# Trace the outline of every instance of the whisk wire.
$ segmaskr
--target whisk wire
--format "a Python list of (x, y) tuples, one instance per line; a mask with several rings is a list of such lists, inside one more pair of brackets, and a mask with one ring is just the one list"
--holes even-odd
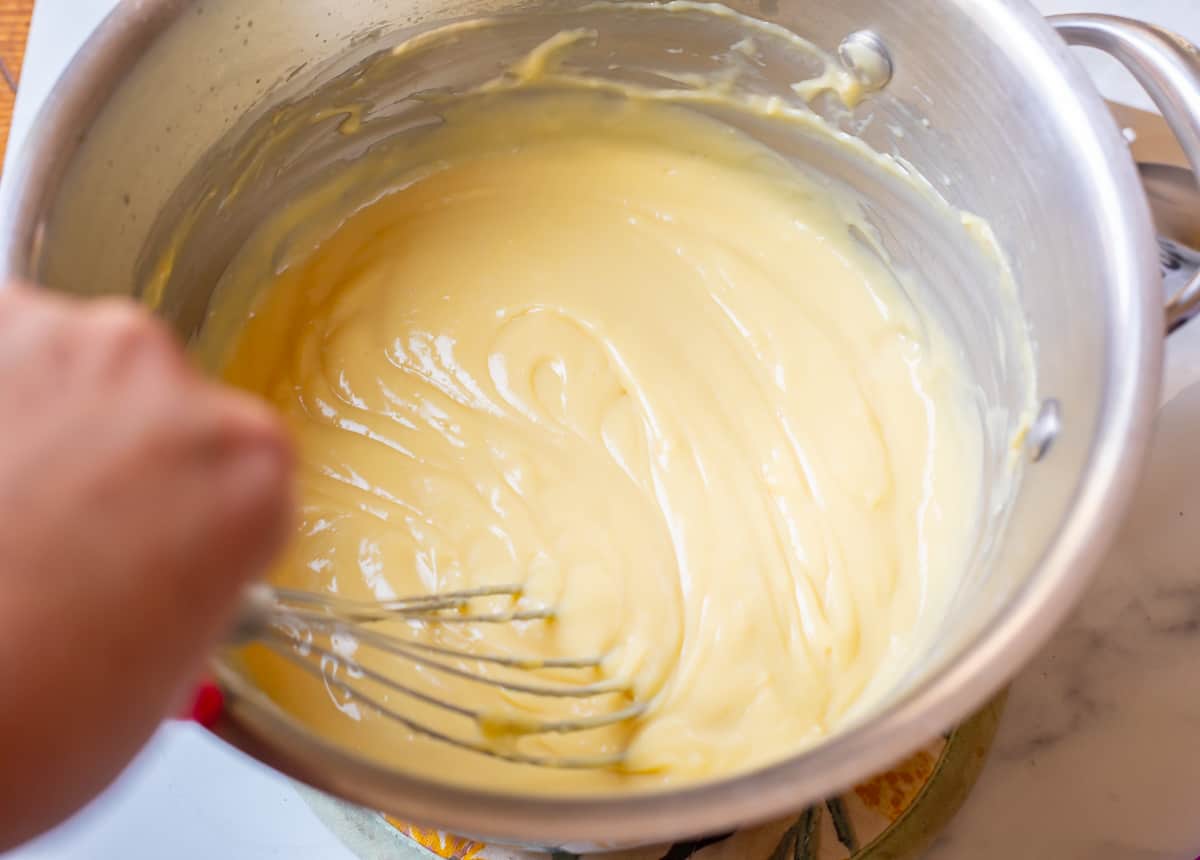
[[(636, 699), (629, 684), (618, 680), (584, 682), (534, 683), (506, 676), (494, 677), (482, 671), (484, 663), (516, 672), (546, 670), (600, 670), (604, 656), (545, 658), (471, 651), (418, 641), (410, 636), (428, 625), (549, 621), (555, 617), (552, 608), (470, 612), (473, 601), (494, 598), (519, 600), (524, 590), (518, 586), (502, 585), (374, 602), (263, 586), (252, 591), (239, 630), (241, 640), (256, 640), (273, 652), (360, 704), (422, 736), (466, 750), (519, 764), (572, 769), (617, 767), (624, 761), (624, 752), (587, 756), (559, 756), (528, 753), (516, 748), (516, 741), (525, 736), (574, 733), (619, 725), (644, 715), (649, 705)], [(338, 651), (337, 636), (349, 637), (357, 648), (372, 649), (437, 673), (512, 694), (563, 700), (615, 695), (628, 697), (628, 704), (605, 712), (555, 719), (471, 708), (418, 689)], [(475, 740), (461, 737), (396, 710), (387, 700), (392, 693), (475, 723), (485, 739)], [(331, 649), (311, 642), (313, 632), (331, 637)], [(387, 630), (374, 629), (381, 622), (405, 622)], [(378, 686), (377, 692), (364, 689), (364, 681)], [(336, 672), (343, 667), (353, 683)]]
[[(585, 698), (607, 694), (628, 692), (628, 685), (620, 682), (610, 681), (588, 684), (551, 686), (540, 684), (531, 684), (490, 677), (434, 659), (424, 654), (409, 641), (363, 628), (350, 631), (345, 626), (317, 613), (297, 612), (288, 613), (293, 619), (324, 631), (352, 635), (359, 643), (369, 645), (387, 653), (409, 659), (418, 664), (445, 674), (512, 692), (551, 697)], [(466, 652), (450, 652), (465, 659), (496, 663), (522, 669), (549, 668), (546, 661), (539, 661), (528, 658), (512, 658), (510, 663), (491, 655), (474, 656)], [(583, 667), (596, 666), (601, 662), (599, 658), (588, 658), (579, 662)]]
[(351, 620), (365, 623), (390, 620), (407, 615), (417, 616), (426, 621), (451, 624), (474, 623), (505, 623), (515, 621), (550, 620), (554, 613), (547, 609), (515, 610), (507, 612), (443, 615), (441, 611), (466, 609), (473, 600), (486, 597), (518, 597), (523, 592), (518, 586), (491, 586), (426, 596), (389, 599), (376, 602), (350, 600), (289, 589), (275, 589), (274, 594), (277, 601), (284, 606), (295, 604), (320, 608), (337, 614), (345, 620)]
[[(465, 739), (446, 733), (397, 711), (370, 695), (325, 672), (317, 665), (297, 654), (291, 649), (278, 647), (275, 643), (263, 642), (272, 651), (318, 679), (337, 688), (352, 698), (415, 733), (454, 747), (516, 764), (563, 769), (596, 769), (618, 767), (624, 760), (624, 753), (616, 753), (591, 756), (545, 756), (526, 753), (510, 748)], [(329, 655), (340, 663), (341, 659), (334, 655)]]

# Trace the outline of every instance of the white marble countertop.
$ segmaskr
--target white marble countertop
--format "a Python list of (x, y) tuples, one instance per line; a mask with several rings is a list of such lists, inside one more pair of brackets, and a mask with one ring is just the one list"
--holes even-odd
[(1200, 538), (1196, 525), (1200, 512), (1200, 449), (1194, 444), (1200, 421), (1200, 384), (1194, 374), (1200, 354), (1199, 324), (1179, 331), (1169, 343), (1169, 361), (1177, 378), (1184, 369), (1191, 378), (1162, 408), (1154, 449), (1134, 509), (1117, 538), (1117, 544), (1078, 611), (1012, 685), (996, 742), (979, 783), (930, 856), (937, 860), (1031, 858), (1066, 860), (1190, 860), (1200, 854), (1200, 574), (1196, 561)]
[[(936, 860), (1041, 860), (1190, 860), (1200, 854), (1200, 576), (1195, 559), (1200, 556), (1200, 446), (1193, 444), (1200, 424), (1200, 320), (1180, 331), (1169, 343), (1167, 392), (1154, 451), (1136, 506), (1083, 605), (1013, 685), (994, 749), (976, 790), (929, 855)], [(260, 860), (354, 860), (315, 818), (286, 780), (188, 726), (166, 726), (118, 784), (70, 823), (1, 860), (163, 860)], [(17, 105), (10, 156), (17, 148), (38, 107), (71, 54), (116, 0), (38, 0)], [(1193, 0), (1039, 0), (1043, 12), (1102, 11), (1135, 16), (1169, 26), (1200, 42), (1200, 5)], [(1105, 57), (1088, 53), (1084, 59), (1106, 97), (1143, 107), (1150, 105), (1125, 73)]]

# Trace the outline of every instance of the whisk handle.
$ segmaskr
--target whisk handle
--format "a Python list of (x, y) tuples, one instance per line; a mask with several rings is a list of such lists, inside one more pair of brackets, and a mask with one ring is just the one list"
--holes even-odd
[(260, 583), (248, 587), (244, 594), (240, 610), (229, 636), (230, 643), (236, 645), (244, 644), (257, 638), (267, 624), (267, 620), (277, 606), (274, 590), (270, 586)]

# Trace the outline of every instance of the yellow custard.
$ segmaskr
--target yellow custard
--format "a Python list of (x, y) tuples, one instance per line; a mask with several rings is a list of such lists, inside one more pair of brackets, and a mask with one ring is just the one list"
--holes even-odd
[[(224, 361), (226, 379), (265, 397), (285, 416), (299, 444), (301, 522), (272, 582), (361, 600), (505, 584), (521, 585), (521, 595), (482, 602), (487, 611), (552, 609), (554, 619), (489, 625), (393, 624), (389, 632), (453, 649), (546, 658), (602, 656), (598, 669), (534, 671), (546, 683), (610, 682), (626, 691), (576, 701), (507, 694), (379, 653), (346, 635), (325, 644), (348, 662), (324, 667), (337, 681), (355, 664), (484, 713), (483, 721), (452, 715), (354, 678), (389, 708), (459, 738), (549, 756), (624, 753), (619, 768), (567, 771), (509, 764), (427, 738), (258, 648), (247, 654), (257, 682), (289, 713), (365, 756), (439, 778), (506, 790), (600, 792), (706, 779), (772, 762), (818, 741), (888, 692), (941, 617), (970, 549), (978, 514), (983, 437), (958, 352), (933, 315), (923, 314), (885, 263), (852, 231), (846, 203), (746, 136), (681, 107), (575, 91), (465, 102), (388, 163), (389, 184), (368, 197), (332, 192), (303, 201), (258, 232), (228, 274), (205, 334), (232, 340)], [(635, 719), (581, 733), (520, 736), (529, 720), (610, 712), (644, 702)], [(506, 678), (504, 668), (469, 665)]]

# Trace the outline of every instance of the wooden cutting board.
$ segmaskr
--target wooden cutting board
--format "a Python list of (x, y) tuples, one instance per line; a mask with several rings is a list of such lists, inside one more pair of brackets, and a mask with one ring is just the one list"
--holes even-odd
[(18, 76), (23, 62), (30, 21), (35, 0), (0, 0), (0, 77), (0, 164), (2, 164), (12, 118), (12, 113)]

